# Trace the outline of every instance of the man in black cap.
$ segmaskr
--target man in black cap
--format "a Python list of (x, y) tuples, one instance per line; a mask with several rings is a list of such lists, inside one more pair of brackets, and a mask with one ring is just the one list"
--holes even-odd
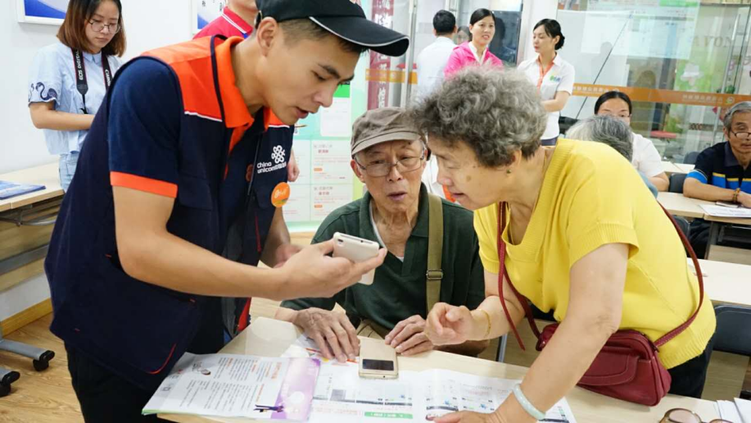
[[(279, 210), (290, 194), (285, 171), (291, 145), (261, 135), (270, 124), (294, 125), (299, 119), (330, 105), (337, 86), (350, 80), (361, 53), (368, 48), (388, 55), (402, 55), (410, 43), (405, 36), (367, 21), (361, 8), (347, 0), (264, 0), (253, 38), (205, 38), (148, 52), (120, 69), (82, 147), (77, 174), (63, 202), (45, 263), (55, 314), (50, 330), (65, 341), (72, 381), (86, 422), (123, 422), (156, 421), (155, 417), (141, 417), (142, 408), (184, 352), (214, 353), (224, 344), (225, 332), (235, 332), (247, 325), (247, 317), (229, 323), (222, 320), (221, 297), (263, 297), (277, 300), (334, 295), (383, 262), (385, 251), (367, 262), (355, 264), (345, 259), (328, 257), (334, 246), (329, 242), (303, 248), (292, 246)], [(259, 259), (273, 269), (256, 268)]]

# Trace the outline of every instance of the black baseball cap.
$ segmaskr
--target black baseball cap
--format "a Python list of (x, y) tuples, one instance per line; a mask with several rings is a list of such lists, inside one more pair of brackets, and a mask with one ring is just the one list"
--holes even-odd
[(344, 40), (388, 56), (402, 56), (409, 47), (409, 38), (405, 35), (368, 20), (362, 8), (349, 0), (258, 0), (259, 19), (271, 17), (280, 22), (297, 19), (309, 19), (322, 28), (336, 36)]

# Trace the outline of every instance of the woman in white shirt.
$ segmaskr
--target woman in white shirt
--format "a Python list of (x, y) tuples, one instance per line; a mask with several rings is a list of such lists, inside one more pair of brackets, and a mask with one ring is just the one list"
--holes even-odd
[(520, 63), (519, 68), (538, 89), (542, 98), (544, 107), (548, 113), (548, 122), (542, 138), (542, 145), (547, 146), (555, 145), (560, 132), (558, 121), (561, 111), (565, 106), (573, 90), (575, 75), (574, 67), (569, 63), (564, 61), (556, 51), (563, 47), (565, 38), (562, 33), (560, 25), (557, 21), (550, 19), (543, 19), (535, 25), (533, 33), (533, 46), (539, 57)]
[[(633, 137), (633, 148), (632, 165), (640, 172), (660, 191), (667, 191), (669, 187), (669, 179), (662, 167), (662, 160), (659, 153), (653, 144), (652, 141), (634, 132)], [(607, 115), (619, 118), (630, 125), (630, 118), (632, 114), (632, 104), (630, 99), (626, 94), (616, 91), (609, 91), (600, 96), (596, 102), (594, 108), (595, 115)]]
[(80, 150), (87, 133), (121, 62), (116, 56), (122, 56), (126, 44), (121, 12), (121, 0), (70, 0), (65, 19), (57, 35), (59, 41), (42, 49), (37, 53), (30, 71), (28, 105), (34, 126), (43, 129), (48, 151), (60, 157), (60, 179), (63, 190), (67, 190), (74, 174)]

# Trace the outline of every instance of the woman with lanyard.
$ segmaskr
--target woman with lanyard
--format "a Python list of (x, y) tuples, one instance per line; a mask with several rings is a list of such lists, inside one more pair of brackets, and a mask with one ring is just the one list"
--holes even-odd
[(32, 121), (35, 127), (43, 129), (49, 153), (60, 156), (60, 180), (63, 190), (67, 191), (72, 179), (83, 142), (111, 82), (122, 62), (115, 56), (122, 56), (126, 43), (122, 23), (122, 8), (120, 0), (70, 0), (65, 19), (57, 35), (59, 41), (40, 50), (37, 54), (31, 67), (28, 103)]
[(533, 31), (533, 46), (539, 57), (520, 63), (519, 68), (537, 88), (543, 101), (543, 105), (548, 114), (548, 122), (541, 141), (543, 146), (550, 146), (555, 145), (560, 133), (558, 122), (560, 112), (565, 106), (573, 90), (575, 75), (574, 67), (569, 63), (564, 61), (556, 51), (563, 47), (565, 38), (562, 33), (560, 25), (557, 21), (550, 19), (543, 19), (536, 24)]
[(489, 51), (489, 46), (495, 34), (495, 18), (493, 14), (490, 10), (481, 8), (476, 10), (470, 17), (470, 24), (469, 28), (472, 35), (470, 41), (461, 44), (455, 47), (444, 69), (444, 76), (448, 77), (463, 68), (469, 65), (480, 65), (488, 63), (493, 66), (503, 68), (503, 62), (496, 56)]

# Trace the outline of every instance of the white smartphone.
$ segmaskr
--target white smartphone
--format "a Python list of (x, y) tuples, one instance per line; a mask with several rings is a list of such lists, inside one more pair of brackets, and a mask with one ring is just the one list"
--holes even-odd
[[(334, 246), (333, 256), (346, 258), (354, 262), (361, 262), (377, 256), (381, 246), (376, 242), (337, 232), (333, 234)], [(362, 276), (359, 283), (367, 285), (372, 285), (374, 276), (375, 269)]]
[(361, 344), (359, 366), (359, 376), (365, 378), (394, 379), (398, 377), (398, 372), (396, 352), (391, 346), (386, 344), (381, 340), (364, 339)]

